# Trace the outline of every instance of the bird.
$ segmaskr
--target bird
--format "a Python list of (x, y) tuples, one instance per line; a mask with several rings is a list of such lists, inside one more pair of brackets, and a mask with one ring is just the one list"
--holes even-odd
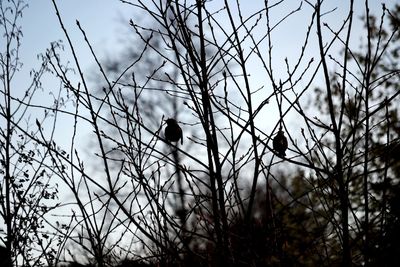
[(285, 152), (288, 147), (288, 143), (287, 139), (284, 135), (284, 132), (280, 130), (279, 130), (276, 136), (274, 137), (273, 142), (273, 148), (277, 153), (280, 157), (282, 157), (286, 156), (286, 154)]
[(180, 127), (175, 119), (169, 118), (166, 120), (165, 120), (167, 124), (164, 134), (167, 141), (174, 142), (178, 142), (180, 139), (181, 141), (181, 145), (183, 145), (183, 136), (181, 127)]

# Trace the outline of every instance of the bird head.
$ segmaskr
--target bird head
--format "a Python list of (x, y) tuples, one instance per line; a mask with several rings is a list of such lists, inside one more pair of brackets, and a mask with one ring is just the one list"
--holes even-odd
[(166, 125), (176, 125), (177, 123), (178, 122), (174, 119), (170, 118), (169, 118), (164, 121), (168, 124)]

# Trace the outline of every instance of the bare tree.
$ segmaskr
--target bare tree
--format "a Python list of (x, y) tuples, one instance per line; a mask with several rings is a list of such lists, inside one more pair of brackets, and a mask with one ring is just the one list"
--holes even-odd
[[(121, 252), (134, 259), (143, 259), (166, 266), (189, 264), (189, 259), (214, 266), (255, 266), (259, 264), (278, 266), (293, 264), (337, 266), (367, 265), (373, 262), (369, 257), (375, 232), (384, 232), (389, 188), (379, 192), (372, 190), (379, 183), (386, 184), (395, 170), (395, 163), (384, 155), (399, 144), (393, 128), (398, 109), (392, 107), (398, 98), (398, 66), (385, 67), (397, 36), (398, 20), (384, 5), (378, 24), (370, 13), (369, 1), (364, 2), (363, 11), (355, 9), (354, 1), (348, 1), (342, 20), (335, 25), (328, 19), (329, 15), (336, 15), (337, 9), (328, 9), (325, 1), (294, 1), (262, 2), (257, 10), (249, 14), (238, 1), (139, 1), (120, 1), (150, 19), (144, 24), (132, 18), (129, 25), (141, 44), (126, 67), (107, 70), (90, 44), (90, 38), (78, 21), (77, 26), (92, 54), (103, 89), (102, 95), (88, 81), (55, 1), (54, 8), (73, 56), (77, 77), (73, 78), (63, 65), (59, 50), (54, 46), (47, 56), (52, 69), (76, 104), (74, 111), (56, 109), (74, 118), (71, 152), (67, 155), (58, 150), (41, 134), (40, 144), (48, 150), (56, 168), (68, 164), (68, 173), (59, 168), (59, 176), (71, 190), (80, 214), (71, 218), (70, 240), (84, 247), (99, 267), (116, 264), (109, 257)], [(293, 44), (298, 54), (294, 61), (287, 58), (279, 59), (274, 49), (283, 41), (274, 33), (296, 15), (305, 20), (303, 43)], [(178, 120), (184, 131), (184, 146), (167, 141), (163, 133), (165, 107), (150, 108), (152, 104), (164, 105), (160, 99), (172, 99), (171, 115), (182, 117)], [(83, 157), (74, 149), (80, 123), (85, 123), (92, 133), (93, 158)], [(258, 250), (250, 246), (246, 248), (238, 244), (250, 244), (255, 237), (253, 232), (264, 228), (272, 254), (260, 255)], [(361, 35), (365, 48), (352, 41), (355, 34), (355, 11), (365, 13), (366, 35)], [(273, 146), (273, 139), (283, 131), (289, 144), (286, 152)], [(308, 247), (319, 256), (307, 261), (300, 259), (301, 247), (296, 242)], [(256, 224), (260, 192), (264, 197), (265, 216), (261, 225)], [(293, 232), (310, 234), (303, 244)], [(152, 56), (161, 60), (152, 67), (147, 64)], [(88, 170), (89, 161), (96, 162), (97, 171)], [(304, 223), (290, 228), (301, 215)], [(283, 167), (286, 173), (296, 172), (300, 175), (279, 175)], [(283, 182), (281, 176), (301, 181)], [(290, 256), (290, 244), (297, 249)], [(290, 3), (285, 13), (278, 13)], [(177, 209), (177, 196), (181, 198)], [(388, 20), (392, 27), (385, 27)]]
[[(1, 96), (0, 111), (1, 122), (0, 139), (0, 172), (1, 176), (0, 185), (0, 217), (4, 228), (1, 229), (0, 238), (5, 247), (6, 255), (2, 255), (2, 266), (42, 266), (43, 264), (52, 265), (55, 261), (57, 246), (57, 237), (48, 225), (51, 224), (50, 212), (58, 207), (58, 185), (50, 180), (55, 176), (50, 166), (49, 149), (40, 145), (38, 139), (44, 132), (41, 124), (47, 122), (46, 139), (51, 147), (59, 152), (52, 138), (57, 117), (55, 113), (48, 110), (53, 107), (49, 106), (44, 115), (38, 116), (35, 123), (35, 111), (38, 107), (34, 101), (35, 96), (42, 90), (41, 80), (43, 75), (47, 72), (48, 61), (44, 58), (40, 67), (36, 70), (31, 70), (30, 74), (31, 78), (24, 91), (20, 91), (22, 83), (18, 84), (16, 80), (22, 68), (22, 62), (19, 55), (22, 39), (22, 32), (19, 22), (24, 10), (27, 6), (24, 1), (0, 1), (0, 21), (2, 41), (2, 47), (0, 53), (0, 92)], [(54, 103), (60, 100), (56, 98)]]

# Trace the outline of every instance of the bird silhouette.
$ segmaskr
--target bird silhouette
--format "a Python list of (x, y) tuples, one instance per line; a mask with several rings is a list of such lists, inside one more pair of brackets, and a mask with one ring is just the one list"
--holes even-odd
[(181, 141), (181, 146), (183, 143), (183, 136), (181, 127), (180, 127), (175, 119), (169, 118), (166, 120), (165, 120), (167, 124), (164, 134), (167, 141), (174, 142), (178, 142), (180, 139)]
[(273, 142), (273, 149), (277, 152), (280, 157), (282, 157), (286, 156), (286, 154), (285, 152), (288, 147), (288, 142), (285, 136), (283, 131), (279, 130), (276, 136), (274, 137)]

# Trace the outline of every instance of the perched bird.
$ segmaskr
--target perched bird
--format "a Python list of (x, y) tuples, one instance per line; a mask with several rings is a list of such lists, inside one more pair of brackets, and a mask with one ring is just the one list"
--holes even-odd
[(177, 142), (180, 140), (181, 140), (181, 144), (183, 144), (183, 139), (182, 130), (175, 119), (170, 118), (166, 120), (165, 120), (167, 124), (164, 134), (166, 139), (171, 142)]
[(285, 152), (288, 147), (288, 142), (285, 136), (283, 131), (279, 130), (276, 136), (274, 137), (273, 142), (273, 149), (277, 152), (279, 156), (283, 157), (287, 155), (286, 154)]

